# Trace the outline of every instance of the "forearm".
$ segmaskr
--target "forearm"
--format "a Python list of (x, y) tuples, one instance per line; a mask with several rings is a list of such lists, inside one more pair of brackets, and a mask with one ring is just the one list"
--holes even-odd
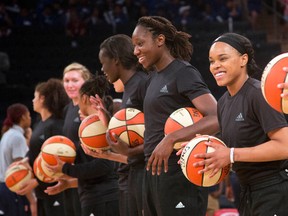
[(128, 156), (129, 157), (140, 154), (144, 154), (144, 144), (142, 144), (134, 147), (130, 147), (128, 153), (127, 157)]
[(284, 160), (288, 158), (288, 142), (287, 144), (288, 136), (288, 128), (285, 127), (274, 131), (269, 134), (269, 136), (272, 139), (264, 143), (253, 147), (245, 148), (235, 148), (234, 153), (234, 161), (237, 162), (239, 161), (244, 162), (263, 162), (267, 161)]
[(77, 188), (78, 186), (78, 179), (76, 178), (71, 178), (67, 180), (68, 186), (70, 188)]
[(120, 154), (112, 152), (111, 152), (107, 158), (109, 160), (113, 161), (127, 164), (128, 163), (127, 158), (127, 156)]

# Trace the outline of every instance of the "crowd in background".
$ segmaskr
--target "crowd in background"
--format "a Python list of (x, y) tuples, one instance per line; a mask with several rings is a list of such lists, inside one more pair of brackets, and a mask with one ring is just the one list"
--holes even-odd
[(87, 0), (38, 0), (40, 1), (16, 0), (11, 1), (5, 0), (0, 0), (0, 37), (9, 36), (13, 31), (13, 27), (37, 27), (45, 29), (50, 28), (64, 28), (67, 36), (83, 35), (91, 33), (93, 28), (98, 25), (107, 25), (114, 29), (119, 25), (136, 22), (139, 17), (147, 15), (157, 15), (165, 17), (174, 22), (175, 25), (184, 26), (188, 23), (200, 21), (215, 22), (222, 22), (227, 21), (229, 17), (236, 21), (241, 21), (246, 13), (250, 20), (253, 27), (255, 24), (256, 20), (261, 10), (261, 0), (199, 0), (195, 1), (181, 0)]

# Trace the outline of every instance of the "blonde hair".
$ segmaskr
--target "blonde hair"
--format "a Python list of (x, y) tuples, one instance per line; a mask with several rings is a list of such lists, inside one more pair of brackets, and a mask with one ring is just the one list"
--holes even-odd
[(90, 71), (83, 65), (76, 62), (74, 62), (65, 67), (63, 72), (63, 76), (68, 72), (72, 71), (73, 70), (79, 71), (80, 72), (82, 77), (85, 81), (89, 79), (90, 79), (91, 75)]

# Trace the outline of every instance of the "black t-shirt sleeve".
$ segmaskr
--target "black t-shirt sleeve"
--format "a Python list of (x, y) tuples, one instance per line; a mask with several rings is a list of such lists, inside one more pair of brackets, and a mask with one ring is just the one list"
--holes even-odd
[(185, 66), (179, 73), (177, 76), (177, 84), (178, 92), (186, 96), (191, 100), (192, 100), (204, 94), (210, 93), (210, 92), (199, 71), (194, 68), (195, 67), (189, 66)]
[(251, 94), (255, 94), (250, 104), (254, 107), (252, 107), (253, 112), (256, 116), (256, 117), (259, 121), (259, 122), (266, 134), (269, 132), (274, 130), (280, 128), (287, 126), (287, 123), (285, 118), (283, 114), (273, 109), (265, 100), (261, 92), (262, 91), (255, 91)]
[(85, 179), (92, 179), (107, 175), (113, 171), (114, 166), (113, 162), (108, 160), (95, 158), (95, 159), (89, 162), (82, 163), (73, 165), (68, 163), (65, 163), (62, 169), (62, 172), (68, 175), (76, 178)]

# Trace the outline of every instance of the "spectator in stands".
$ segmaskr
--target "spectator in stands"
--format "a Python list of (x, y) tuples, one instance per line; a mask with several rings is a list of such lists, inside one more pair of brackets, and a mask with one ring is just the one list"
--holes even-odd
[(237, 1), (235, 0), (227, 0), (225, 5), (223, 7), (222, 18), (227, 21), (229, 17), (233, 19), (233, 21), (240, 21), (242, 18), (242, 14), (241, 9)]
[(15, 25), (21, 27), (31, 27), (35, 25), (35, 18), (32, 12), (29, 8), (25, 7), (21, 7), (23, 8), (20, 8), (20, 12), (18, 16), (16, 18)]
[(175, 23), (179, 25), (180, 27), (181, 25), (182, 30), (185, 31), (187, 30), (187, 25), (191, 24), (193, 22), (193, 18), (192, 18), (190, 9), (191, 9), (190, 5), (186, 5), (179, 8), (179, 15), (176, 17), (179, 19), (174, 19)]
[(259, 16), (261, 12), (262, 6), (262, 1), (260, 0), (247, 0), (248, 14), (250, 23), (253, 30), (256, 30)]
[(56, 26), (56, 21), (54, 13), (52, 6), (52, 5), (47, 4), (49, 5), (45, 5), (43, 9), (39, 15), (38, 18), (39, 25), (43, 28), (53, 27)]
[(94, 6), (92, 10), (92, 13), (85, 21), (87, 25), (87, 29), (89, 34), (91, 35), (95, 35), (96, 36), (103, 28), (104, 25), (108, 25), (104, 19), (103, 15), (101, 11), (98, 6)]
[(220, 203), (219, 199), (222, 194), (224, 185), (224, 182), (220, 182), (219, 184), (209, 187), (208, 203), (207, 208), (206, 216), (214, 216), (214, 213), (218, 210), (220, 209)]
[(111, 25), (112, 25), (113, 29), (114, 29), (114, 33), (116, 33), (118, 27), (120, 26), (120, 28), (128, 23), (129, 20), (127, 15), (123, 9), (123, 7), (121, 3), (117, 3), (116, 1), (116, 4), (114, 4), (112, 9), (109, 10), (104, 12), (104, 17), (107, 23)]
[(82, 37), (86, 35), (87, 30), (85, 22), (80, 17), (76, 7), (71, 5), (67, 13), (66, 20), (65, 31), (67, 36), (71, 41), (71, 46), (74, 48), (78, 47), (79, 43), (79, 41)]
[(278, 0), (280, 3), (283, 9), (283, 13), (282, 11), (283, 16), (284, 28), (282, 30), (282, 35), (283, 39), (288, 39), (287, 33), (288, 31), (288, 0)]
[(10, 35), (12, 31), (12, 29), (11, 29), (13, 24), (12, 20), (7, 11), (5, 6), (6, 6), (4, 2), (2, 1), (0, 1), (0, 38), (6, 37)]

